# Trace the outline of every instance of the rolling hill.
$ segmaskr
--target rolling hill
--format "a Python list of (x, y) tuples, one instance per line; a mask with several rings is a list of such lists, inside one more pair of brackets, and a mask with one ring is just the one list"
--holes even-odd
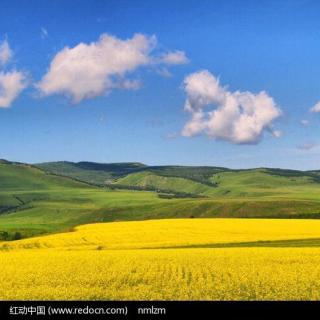
[(79, 182), (69, 178), (63, 177), (48, 173), (31, 165), (25, 164), (23, 163), (11, 162), (4, 160), (0, 160), (0, 191), (17, 190), (25, 190), (48, 189), (59, 187), (71, 188), (76, 187), (83, 187), (87, 185), (85, 183)]
[(170, 218), (211, 217), (282, 218), (320, 218), (320, 177), (318, 172), (260, 168), (247, 170), (235, 170), (217, 167), (149, 166), (138, 163), (101, 164), (86, 162), (75, 163), (69, 162), (58, 162), (33, 165), (0, 160), (0, 240), (16, 239), (49, 233), (68, 231), (78, 225), (99, 222)]
[(51, 162), (36, 164), (35, 166), (47, 172), (63, 176), (66, 176), (93, 184), (100, 185), (104, 185), (109, 183), (120, 176), (122, 176), (138, 170), (145, 167), (145, 165), (138, 163), (117, 163), (103, 164), (91, 162), (80, 162), (76, 163), (65, 161), (59, 161), (57, 162)]
[(46, 191), (59, 189), (82, 188), (86, 187), (86, 183), (79, 182), (69, 178), (52, 175), (45, 172), (35, 167), (26, 164), (6, 161), (7, 160), (0, 160), (0, 213), (26, 207), (27, 203), (34, 197), (34, 192), (38, 190)]
[(292, 195), (302, 198), (306, 197), (311, 199), (318, 198), (314, 191), (317, 193), (320, 186), (320, 174), (316, 171), (303, 171), (293, 170), (264, 168), (236, 170), (226, 168), (202, 166), (198, 167), (182, 166), (149, 166), (139, 163), (102, 164), (85, 162), (74, 163), (68, 162), (54, 162), (35, 165), (47, 172), (70, 177), (101, 186), (105, 186), (126, 189), (145, 190), (168, 193), (172, 193), (176, 195), (211, 197), (243, 197), (288, 196)]

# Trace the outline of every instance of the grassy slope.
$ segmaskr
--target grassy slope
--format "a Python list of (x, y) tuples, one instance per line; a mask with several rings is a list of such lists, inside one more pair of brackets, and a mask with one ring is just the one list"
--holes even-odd
[(112, 181), (117, 177), (133, 172), (140, 169), (144, 167), (144, 165), (139, 163), (118, 163), (104, 164), (89, 162), (79, 162), (77, 163), (62, 161), (58, 162), (52, 162), (36, 164), (36, 166), (45, 171), (48, 172), (64, 176), (66, 176), (90, 183), (99, 185), (103, 185)]
[(24, 237), (50, 232), (66, 231), (75, 226), (91, 222), (98, 222), (170, 218), (197, 217), (256, 217), (291, 218), (296, 217), (301, 218), (320, 217), (320, 204), (316, 201), (298, 201), (275, 199), (271, 200), (241, 199), (216, 200), (212, 199), (174, 199), (170, 200), (158, 198), (156, 194), (151, 192), (112, 191), (85, 189), (64, 189), (62, 193), (58, 190), (47, 193), (38, 191), (38, 197), (29, 203), (30, 207), (23, 210), (0, 215), (0, 231), (21, 232)]
[(181, 192), (191, 194), (199, 195), (203, 195), (210, 194), (212, 187), (202, 183), (192, 180), (180, 177), (174, 177), (158, 175), (150, 171), (141, 171), (143, 172), (133, 173), (128, 175), (115, 181), (114, 184), (116, 185), (133, 186), (145, 188), (149, 188), (161, 191), (165, 191), (178, 193)]
[(26, 191), (26, 190), (49, 189), (56, 188), (57, 186), (62, 187), (70, 188), (77, 187), (84, 187), (85, 184), (70, 179), (48, 174), (41, 170), (32, 166), (24, 164), (7, 162), (5, 163), (1, 162), (0, 165), (0, 191), (17, 190), (21, 190)]
[(132, 173), (140, 173), (144, 172), (153, 173), (154, 175), (172, 178), (179, 178), (188, 179), (188, 182), (192, 181), (211, 186), (215, 186), (210, 181), (210, 177), (214, 174), (221, 171), (228, 171), (228, 168), (211, 167), (169, 166), (149, 166), (139, 163), (117, 163), (105, 164), (89, 162), (80, 162), (76, 163), (70, 162), (50, 162), (37, 164), (35, 165), (44, 170), (44, 171), (60, 175), (67, 176), (91, 183), (101, 185), (107, 185)]
[(266, 169), (254, 169), (252, 170), (245, 170), (237, 171), (233, 170), (223, 171), (214, 174), (208, 179), (207, 183), (201, 183), (190, 179), (173, 177), (156, 174), (152, 171), (144, 171), (136, 173), (132, 173), (115, 181), (115, 184), (132, 186), (147, 187), (162, 190), (170, 190), (173, 192), (182, 192), (220, 199), (227, 198), (256, 198), (267, 197), (292, 199), (319, 200), (320, 183), (312, 177), (301, 172), (300, 175), (290, 176), (275, 174)]
[(293, 170), (269, 169), (235, 170), (217, 167), (198, 167), (176, 166), (147, 166), (137, 163), (102, 164), (83, 162), (78, 163), (64, 162), (55, 162), (40, 164), (38, 166), (49, 172), (72, 177), (92, 183), (101, 184), (113, 184), (117, 186), (145, 188), (161, 192), (184, 193), (209, 197), (265, 197), (265, 196), (297, 198), (311, 200), (318, 200), (318, 194), (320, 183), (320, 177), (318, 173), (309, 171), (305, 172)]
[(307, 175), (302, 172), (298, 175), (290, 176), (286, 176), (279, 174), (275, 174), (268, 169), (254, 169), (252, 170), (234, 171), (217, 173), (211, 177), (211, 181), (217, 184), (216, 193), (218, 195), (226, 195), (234, 197), (276, 197), (287, 198), (318, 199), (318, 193), (320, 190), (320, 185), (318, 181)]
[[(137, 172), (118, 179), (116, 183), (123, 183), (142, 186), (151, 185), (156, 189), (169, 189), (180, 192), (193, 193), (204, 196), (203, 198), (161, 199), (153, 192), (102, 189), (81, 183), (68, 178), (47, 174), (41, 170), (27, 165), (0, 162), (0, 234), (7, 231), (11, 237), (17, 230), (24, 237), (51, 232), (65, 231), (78, 225), (93, 222), (100, 222), (124, 220), (138, 220), (164, 218), (203, 217), (231, 217), (316, 218), (320, 217), (320, 185), (313, 176), (300, 172), (281, 172), (264, 169), (239, 171), (210, 168), (186, 170), (182, 167), (153, 167), (147, 170), (140, 165), (126, 164), (131, 172), (133, 166), (138, 167)], [(122, 165), (113, 165), (114, 176), (126, 170)], [(199, 183), (202, 178), (205, 183)]]
[[(43, 171), (28, 165), (16, 163), (4, 162), (0, 162), (0, 213), (18, 207), (23, 206), (33, 198), (33, 193), (37, 190), (52, 190), (58, 188), (80, 188), (87, 187), (86, 185), (68, 178), (62, 178), (57, 176), (46, 174)], [(17, 195), (21, 190), (23, 195)]]

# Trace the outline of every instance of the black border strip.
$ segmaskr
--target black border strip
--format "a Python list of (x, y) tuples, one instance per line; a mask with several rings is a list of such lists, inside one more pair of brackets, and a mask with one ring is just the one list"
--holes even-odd
[[(320, 302), (313, 302), (281, 301), (273, 302), (269, 301), (261, 302), (246, 302), (226, 301), (222, 302), (214, 301), (0, 301), (0, 319), (90, 319), (182, 319), (186, 318), (197, 319), (223, 319), (243, 317), (247, 319), (268, 319), (272, 320), (275, 316), (281, 316), (287, 318), (293, 316), (305, 319), (312, 315), (320, 315)], [(65, 310), (69, 310), (67, 314), (63, 314), (58, 310), (59, 315), (55, 313), (58, 308)]]

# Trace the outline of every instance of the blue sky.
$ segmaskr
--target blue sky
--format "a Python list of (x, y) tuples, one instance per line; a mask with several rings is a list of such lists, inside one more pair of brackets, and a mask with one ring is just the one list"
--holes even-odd
[[(111, 162), (137, 161), (155, 165), (174, 164), (225, 166), (236, 168), (261, 167), (276, 167), (306, 169), (320, 169), (320, 113), (309, 111), (320, 99), (320, 21), (318, 16), (320, 5), (318, 1), (123, 1), (80, 0), (76, 1), (2, 0), (0, 6), (0, 44), (5, 42), (10, 46), (11, 58), (3, 64), (0, 75), (18, 72), (24, 76), (24, 88), (7, 106), (0, 108), (0, 158), (31, 163), (57, 160)], [(91, 42), (96, 46), (105, 43), (107, 50), (109, 41), (116, 40), (116, 51), (137, 33), (142, 34), (151, 51), (146, 54), (149, 62), (134, 62), (134, 66), (111, 75), (112, 84), (104, 84), (102, 90), (88, 91), (87, 84), (101, 75), (99, 69), (80, 89), (76, 81), (64, 85), (64, 73), (49, 67), (60, 52), (62, 59), (69, 59), (81, 42), (85, 45), (85, 54)], [(264, 107), (255, 102), (259, 92), (264, 91), (275, 103), (269, 106), (272, 116), (258, 125), (257, 132), (243, 139), (236, 135), (248, 131), (244, 124), (227, 119), (223, 129), (208, 121), (214, 111), (220, 109), (222, 118), (227, 115), (227, 104), (214, 95), (206, 105), (200, 106), (203, 118), (192, 133), (183, 129), (199, 111), (193, 89), (186, 88), (186, 78), (191, 75), (198, 76), (202, 70), (207, 70), (207, 80), (218, 81), (224, 97), (240, 92), (247, 97), (249, 91), (259, 117)], [(110, 72), (110, 62), (102, 60), (106, 72)], [(169, 54), (178, 54), (178, 61), (168, 60)], [(191, 110), (184, 110), (186, 101), (191, 101)], [(150, 42), (153, 35), (158, 39), (156, 44)], [(125, 81), (136, 88), (127, 89)], [(112, 37), (101, 41), (102, 34)], [(0, 104), (3, 91), (0, 80)], [(81, 70), (81, 80), (88, 75)], [(243, 113), (243, 107), (239, 101), (239, 111)], [(210, 88), (208, 82), (202, 83)]]

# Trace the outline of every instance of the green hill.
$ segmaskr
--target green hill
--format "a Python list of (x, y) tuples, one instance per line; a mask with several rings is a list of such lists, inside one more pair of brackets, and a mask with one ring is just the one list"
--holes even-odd
[(22, 191), (30, 190), (59, 188), (64, 187), (68, 188), (79, 187), (83, 187), (87, 185), (83, 183), (76, 181), (72, 179), (51, 174), (37, 168), (33, 166), (26, 164), (6, 161), (2, 160), (0, 163), (0, 191), (17, 190), (24, 190)]
[(145, 167), (145, 165), (138, 163), (117, 163), (103, 164), (91, 162), (80, 162), (76, 163), (64, 161), (57, 162), (51, 162), (36, 164), (35, 166), (47, 172), (63, 176), (71, 177), (79, 180), (93, 184), (100, 185), (110, 184), (114, 179), (138, 170)]
[(151, 167), (149, 171), (145, 170), (137, 173), (131, 173), (122, 178), (117, 179), (112, 183), (126, 187), (138, 187), (161, 192), (183, 193), (196, 195), (206, 197), (222, 198), (231, 197), (236, 198), (269, 197), (292, 196), (300, 198), (318, 198), (317, 194), (320, 190), (319, 178), (310, 173), (300, 172), (289, 172), (286, 170), (281, 171), (272, 169), (231, 170), (217, 169), (209, 176), (196, 179), (190, 179), (187, 175), (178, 177), (165, 174), (159, 170), (155, 171)]
[(147, 171), (158, 175), (167, 177), (186, 178), (194, 181), (211, 185), (212, 184), (209, 180), (212, 175), (221, 171), (228, 171), (229, 169), (225, 168), (202, 166), (197, 167), (187, 166), (148, 166), (144, 164), (134, 162), (124, 163), (114, 163), (106, 164), (90, 162), (80, 162), (76, 163), (72, 162), (60, 161), (62, 162), (51, 162), (35, 164), (35, 166), (47, 172), (75, 178), (90, 183), (102, 185), (108, 185), (117, 179), (122, 178), (131, 173), (135, 173)]
[(126, 220), (137, 220), (167, 218), (203, 217), (296, 218), (320, 218), (320, 175), (316, 172), (262, 168), (246, 170), (233, 170), (225, 168), (211, 167), (159, 166), (148, 166), (137, 163), (103, 164), (84, 162), (76, 163), (60, 162), (41, 164), (36, 167), (26, 164), (9, 162), (1, 160), (0, 167), (0, 240), (27, 237), (40, 234), (70, 230), (75, 226), (87, 223)]
[(320, 183), (320, 174), (316, 171), (304, 171), (261, 168), (245, 170), (235, 170), (219, 167), (199, 166), (201, 167), (183, 166), (149, 166), (139, 163), (122, 163), (104, 164), (85, 162), (74, 163), (70, 162), (50, 162), (36, 165), (47, 172), (70, 177), (89, 183), (101, 186), (105, 186), (126, 189), (145, 190), (156, 191), (160, 193), (172, 193), (176, 195), (180, 195), (210, 197), (254, 197), (290, 195), (291, 194), (304, 197), (306, 193), (311, 192), (311, 198), (315, 198), (313, 194), (314, 189), (318, 192), (317, 188)]
[(143, 172), (133, 173), (128, 175), (115, 181), (114, 185), (118, 186), (129, 187), (140, 187), (141, 189), (152, 190), (159, 192), (163, 192), (179, 194), (198, 195), (204, 195), (205, 197), (206, 193), (210, 193), (212, 186), (192, 180), (186, 178), (178, 177), (165, 176), (153, 173), (152, 171), (141, 171)]
[(42, 170), (26, 164), (10, 162), (1, 159), (0, 164), (0, 213), (15, 210), (19, 208), (25, 208), (28, 203), (31, 199), (40, 198), (36, 191), (41, 190), (43, 195), (46, 192), (57, 190), (62, 191), (63, 189), (78, 188), (84, 188), (88, 186), (84, 183), (80, 182), (64, 177), (57, 176), (43, 172)]

